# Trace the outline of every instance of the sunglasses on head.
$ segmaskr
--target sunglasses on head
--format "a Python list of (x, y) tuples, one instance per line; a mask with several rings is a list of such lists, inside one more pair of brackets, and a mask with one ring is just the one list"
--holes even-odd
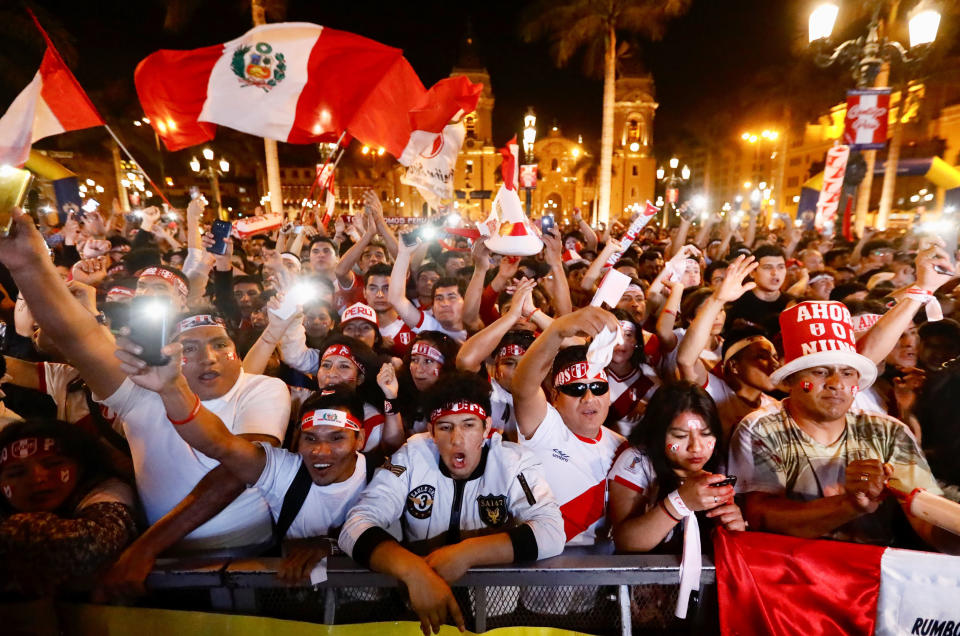
[(610, 388), (607, 382), (596, 381), (588, 383), (579, 382), (564, 384), (557, 386), (556, 389), (561, 392), (572, 397), (582, 397), (586, 392), (588, 388), (594, 396), (600, 396), (606, 394)]

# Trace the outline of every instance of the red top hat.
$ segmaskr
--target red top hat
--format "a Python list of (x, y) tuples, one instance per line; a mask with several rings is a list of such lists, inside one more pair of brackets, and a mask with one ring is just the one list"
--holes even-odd
[(850, 313), (842, 303), (833, 301), (805, 301), (781, 312), (779, 319), (784, 349), (784, 364), (771, 375), (771, 380), (777, 384), (796, 372), (824, 365), (843, 365), (855, 368), (860, 374), (859, 386), (861, 390), (868, 388), (877, 378), (877, 367), (870, 359), (858, 353)]

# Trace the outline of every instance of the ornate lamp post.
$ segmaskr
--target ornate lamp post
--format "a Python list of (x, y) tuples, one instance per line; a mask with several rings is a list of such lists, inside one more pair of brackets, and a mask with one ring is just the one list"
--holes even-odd
[[(830, 39), (839, 11), (836, 2), (823, 2), (809, 14), (808, 36), (816, 64), (824, 68), (836, 64), (849, 67), (858, 89), (873, 88), (884, 66), (897, 64), (908, 68), (917, 66), (929, 53), (931, 44), (935, 41), (940, 21), (940, 14), (928, 0), (922, 0), (914, 9), (908, 22), (909, 36), (909, 50), (900, 43), (887, 37), (885, 23), (894, 16), (882, 16), (882, 9), (889, 4), (887, 0), (867, 0), (863, 3), (870, 7), (870, 17), (866, 34), (834, 46)], [(844, 183), (844, 192), (849, 195), (863, 181), (856, 212), (858, 233), (865, 224), (871, 186), (875, 151), (867, 151), (866, 158), (857, 150), (853, 150), (848, 161), (848, 177)], [(888, 157), (885, 180), (895, 179), (896, 168)], [(892, 193), (892, 181), (890, 186), (885, 186)]]
[(658, 168), (656, 174), (658, 180), (664, 183), (664, 211), (662, 221), (662, 228), (668, 227), (670, 212), (675, 211), (679, 197), (679, 186), (690, 179), (691, 173), (689, 166), (685, 165), (680, 169), (678, 174), (679, 159), (673, 156), (668, 163), (670, 170), (668, 174), (663, 167)]
[[(534, 167), (526, 169), (535, 172), (534, 155), (534, 146), (536, 138), (536, 117), (533, 109), (531, 105), (524, 117), (523, 141), (524, 159), (524, 164)], [(532, 191), (534, 186), (524, 186), (525, 194), (526, 212), (529, 217), (531, 210)]]
[(201, 163), (196, 157), (192, 157), (189, 165), (192, 171), (197, 174), (206, 176), (210, 181), (211, 189), (213, 193), (217, 212), (221, 219), (225, 217), (222, 205), (220, 188), (219, 183), (219, 177), (224, 175), (229, 171), (230, 165), (228, 161), (222, 157), (216, 162), (213, 150), (208, 147), (202, 150), (202, 156), (206, 163), (205, 167), (201, 167)]

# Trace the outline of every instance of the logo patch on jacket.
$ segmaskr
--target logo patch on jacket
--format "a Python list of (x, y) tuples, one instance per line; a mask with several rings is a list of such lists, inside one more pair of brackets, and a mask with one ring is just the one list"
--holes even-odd
[(428, 485), (420, 485), (407, 494), (406, 509), (409, 514), (417, 519), (426, 519), (432, 514), (432, 510), (435, 494), (435, 490), (434, 486)]
[(398, 478), (406, 471), (406, 467), (399, 465), (395, 465), (391, 463), (388, 457), (384, 462), (384, 464), (380, 467), (394, 474)]
[(505, 524), (508, 519), (508, 514), (506, 502), (506, 497), (502, 495), (477, 496), (478, 510), (480, 518), (485, 525), (492, 527), (499, 527)]

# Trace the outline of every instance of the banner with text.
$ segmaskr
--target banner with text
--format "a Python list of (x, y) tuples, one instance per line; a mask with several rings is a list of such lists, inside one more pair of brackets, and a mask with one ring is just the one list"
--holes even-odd
[(852, 90), (847, 92), (847, 107), (843, 142), (853, 150), (881, 149), (886, 145), (891, 91), (890, 87), (878, 89)]

